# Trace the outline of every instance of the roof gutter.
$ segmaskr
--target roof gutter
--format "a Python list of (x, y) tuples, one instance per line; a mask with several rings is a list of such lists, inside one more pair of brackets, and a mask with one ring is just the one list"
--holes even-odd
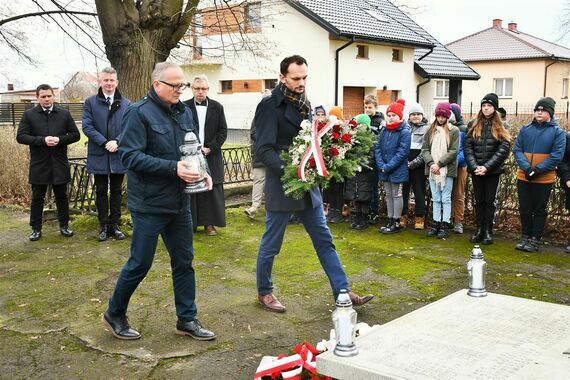
[(334, 105), (338, 105), (338, 98), (339, 72), (339, 55), (340, 51), (344, 49), (355, 42), (355, 40), (354, 35), (351, 40), (337, 49), (336, 48), (335, 55), (335, 100)]
[(420, 87), (430, 82), (431, 80), (431, 78), (429, 76), (428, 79), (426, 81), (422, 82), (417, 85), (416, 94), (416, 102), (419, 103), (420, 101)]
[(559, 61), (560, 60), (556, 57), (554, 56), (550, 57), (554, 59), (554, 61), (553, 62), (549, 64), (545, 67), (544, 78), (544, 84), (543, 93), (543, 97), (546, 96), (547, 79), (548, 73), (548, 68)]

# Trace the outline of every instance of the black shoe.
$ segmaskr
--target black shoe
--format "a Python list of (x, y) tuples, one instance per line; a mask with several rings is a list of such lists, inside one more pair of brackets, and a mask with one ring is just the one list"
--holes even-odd
[(195, 339), (200, 340), (212, 340), (216, 339), (216, 335), (212, 332), (202, 327), (200, 323), (196, 318), (192, 321), (188, 321), (186, 322), (178, 320), (176, 327), (176, 334), (183, 336), (188, 335)]
[(538, 251), (539, 250), (540, 240), (535, 238), (536, 237), (532, 237), (531, 240), (530, 238), (524, 248), (525, 251), (533, 253)]
[(529, 241), (530, 237), (525, 235), (522, 235), (520, 239), (517, 243), (515, 247), (515, 249), (522, 251), (525, 251), (525, 248)]
[(434, 237), (438, 236), (439, 232), (441, 228), (441, 222), (433, 222), (433, 224), (431, 228), (427, 233), (427, 236), (430, 237)]
[(336, 209), (330, 209), (328, 214), (327, 217), (327, 223), (335, 224), (343, 221), (341, 213), (341, 211)]
[(472, 235), (470, 239), (470, 242), (475, 243), (481, 242), (483, 234), (483, 228), (482, 226), (478, 226), (475, 234)]
[(382, 231), (382, 233), (387, 234), (391, 234), (401, 232), (402, 228), (400, 225), (400, 219), (392, 219), (392, 223)]
[(357, 230), (363, 230), (368, 228), (369, 226), (369, 225), (366, 220), (362, 220), (361, 222), (354, 227)]
[(379, 232), (384, 233), (384, 231), (391, 227), (393, 223), (393, 219), (392, 218), (388, 218), (385, 225), (379, 228)]
[(436, 236), (437, 238), (444, 239), (449, 237), (449, 231), (453, 229), (453, 224), (452, 224), (449, 222), (442, 222), (440, 226), (440, 230), (439, 230), (437, 235)]
[(59, 230), (62, 236), (63, 235), (65, 237), (72, 237), (74, 233), (73, 233), (72, 229), (71, 231), (67, 225), (63, 225), (65, 226), (60, 226), (60, 228)]
[(42, 235), (41, 230), (37, 229), (33, 229), (30, 235), (29, 236), (29, 240), (32, 241), (36, 241), (40, 239)]
[(105, 326), (109, 328), (111, 332), (116, 338), (124, 340), (135, 340), (141, 337), (140, 333), (129, 327), (127, 316), (117, 317), (111, 317), (106, 311), (102, 316), (102, 320)]
[(121, 240), (125, 239), (125, 234), (119, 229), (118, 224), (110, 224), (108, 230), (108, 234), (112, 236), (117, 240)]
[(99, 233), (97, 239), (99, 241), (106, 241), (108, 237), (107, 231), (108, 229), (107, 225), (101, 225)]
[(482, 244), (487, 245), (493, 244), (493, 239), (491, 229), (489, 226), (484, 226), (483, 231), (482, 240)]

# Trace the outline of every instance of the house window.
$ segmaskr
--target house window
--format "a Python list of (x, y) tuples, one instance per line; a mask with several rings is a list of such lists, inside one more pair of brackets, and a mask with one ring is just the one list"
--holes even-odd
[(232, 85), (232, 81), (230, 80), (222, 80), (221, 83), (221, 92), (223, 93), (227, 93), (232, 92), (233, 87)]
[(438, 98), (449, 98), (449, 81), (447, 80), (436, 80), (435, 82), (436, 92), (435, 97)]
[(569, 82), (569, 78), (563, 78), (562, 83), (562, 97), (563, 99), (567, 99), (568, 98)]
[(274, 89), (277, 85), (277, 79), (265, 79), (264, 82), (264, 88), (267, 89), (271, 90)]
[(511, 78), (497, 78), (494, 80), (495, 84), (495, 93), (500, 97), (512, 97), (513, 95), (513, 79)]
[(392, 49), (392, 61), (395, 62), (403, 62), (403, 53), (401, 49)]
[(357, 45), (357, 54), (356, 58), (363, 59), (368, 59), (369, 57), (369, 47), (366, 45)]
[(245, 23), (247, 31), (255, 31), (261, 29), (261, 2), (253, 2), (245, 5)]
[(391, 90), (391, 102), (393, 103), (397, 101), (401, 96), (400, 95), (401, 91), (399, 90)]

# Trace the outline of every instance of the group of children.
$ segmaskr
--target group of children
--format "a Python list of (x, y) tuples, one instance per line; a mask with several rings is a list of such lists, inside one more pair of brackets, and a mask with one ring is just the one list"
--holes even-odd
[[(365, 100), (365, 111), (372, 121), (367, 121), (376, 137), (377, 142), (361, 172), (344, 183), (337, 183), (325, 190), (325, 199), (330, 204), (327, 216), (328, 223), (340, 222), (342, 205), (352, 201), (356, 214), (350, 227), (361, 230), (378, 221), (378, 186), (383, 186), (388, 219), (378, 231), (385, 234), (398, 233), (406, 226), (410, 191), (415, 194), (414, 229), (424, 229), (427, 183), (431, 193), (433, 222), (427, 233), (429, 237), (447, 238), (451, 230), (462, 234), (466, 180), (469, 172), (473, 186), (477, 228), (470, 241), (492, 244), (497, 192), (506, 161), (511, 149), (512, 138), (501, 116), (498, 96), (490, 92), (481, 101), (481, 107), (475, 118), (465, 125), (459, 105), (441, 101), (435, 108), (432, 121), (428, 122), (422, 106), (416, 103), (409, 106), (407, 118), (404, 117), (405, 102), (401, 99), (387, 106), (385, 119), (377, 110), (376, 97), (368, 96)], [(522, 127), (514, 143), (514, 155), (518, 166), (517, 186), (521, 224), (521, 238), (515, 249), (531, 252), (538, 251), (546, 220), (548, 200), (556, 177), (557, 168), (567, 195), (567, 206), (570, 210), (570, 150), (566, 143), (570, 136), (566, 136), (554, 119), (555, 101), (548, 96), (537, 101), (532, 122)], [(324, 116), (324, 109), (319, 107), (317, 117)], [(342, 118), (336, 107), (333, 113)]]

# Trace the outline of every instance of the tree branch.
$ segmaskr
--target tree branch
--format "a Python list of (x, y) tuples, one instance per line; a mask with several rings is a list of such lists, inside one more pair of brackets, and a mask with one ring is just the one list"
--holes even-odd
[(38, 16), (42, 16), (50, 14), (75, 14), (84, 15), (97, 16), (97, 13), (79, 11), (57, 10), (53, 10), (51, 11), (46, 11), (30, 13), (15, 16), (0, 20), (0, 26), (10, 22), (25, 18)]

